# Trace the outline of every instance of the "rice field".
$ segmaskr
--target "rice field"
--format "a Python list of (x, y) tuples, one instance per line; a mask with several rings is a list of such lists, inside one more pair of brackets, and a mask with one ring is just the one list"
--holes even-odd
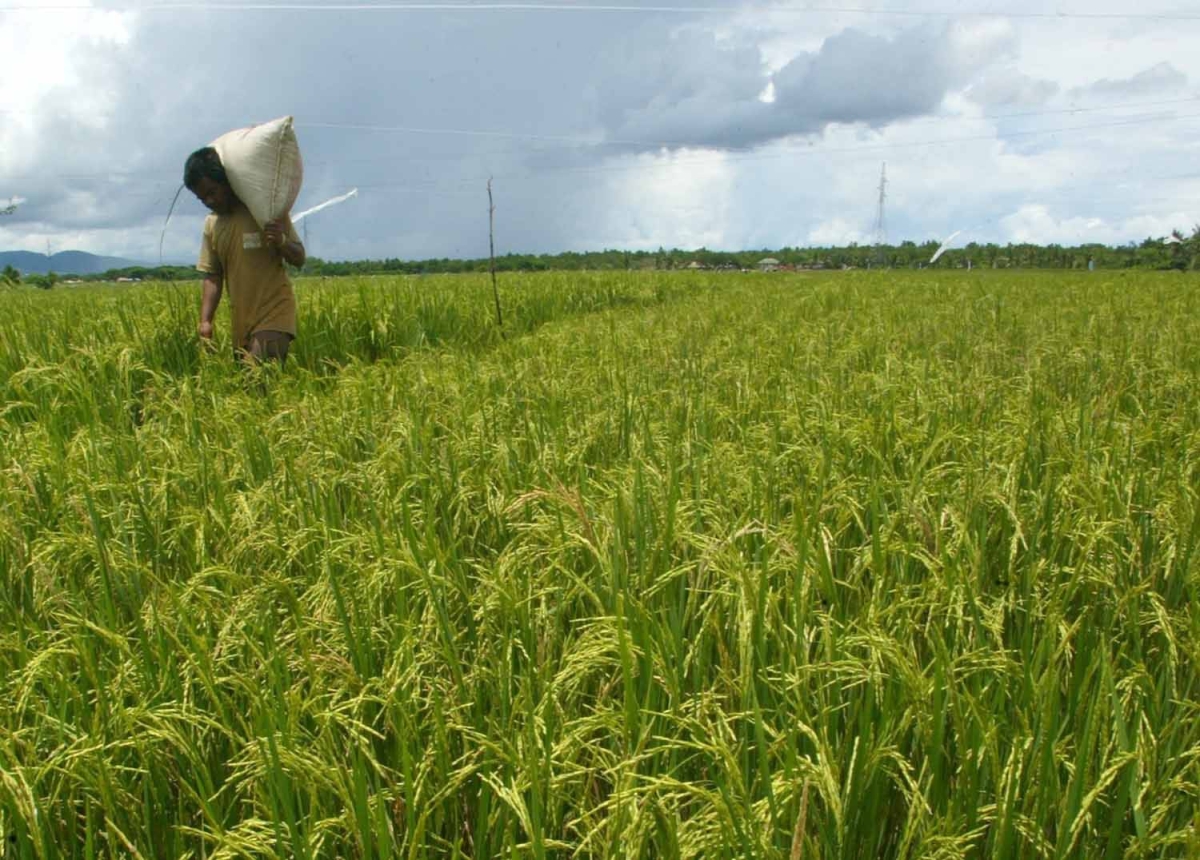
[(490, 282), (478, 276), (301, 281), (300, 335), (286, 369), (246, 372), (197, 344), (198, 285), (0, 292), (0, 833), (7, 858), (1187, 858), (1200, 857), (1200, 287), (1193, 275), (921, 272), (748, 275), (665, 272), (517, 275), (501, 279), (507, 336), (495, 329)]

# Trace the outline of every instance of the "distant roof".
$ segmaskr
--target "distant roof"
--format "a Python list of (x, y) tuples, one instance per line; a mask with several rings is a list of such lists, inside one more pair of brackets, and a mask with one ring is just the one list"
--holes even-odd
[(774, 258), (767, 257), (769, 258), (764, 258), (758, 261), (758, 265), (779, 265), (780, 261)]

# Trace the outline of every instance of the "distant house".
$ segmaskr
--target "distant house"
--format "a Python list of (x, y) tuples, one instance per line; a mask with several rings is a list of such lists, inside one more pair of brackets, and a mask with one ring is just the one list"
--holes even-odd
[(706, 268), (706, 266), (698, 261), (693, 261), (685, 267), (689, 270), (702, 270)]
[(767, 257), (758, 261), (757, 266), (759, 270), (765, 272), (776, 271), (780, 266), (780, 261), (774, 258)]

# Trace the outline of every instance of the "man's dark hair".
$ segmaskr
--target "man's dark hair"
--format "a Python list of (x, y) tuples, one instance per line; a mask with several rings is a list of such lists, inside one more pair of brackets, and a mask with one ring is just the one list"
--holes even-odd
[(208, 178), (224, 184), (228, 184), (228, 178), (217, 151), (212, 147), (204, 147), (192, 153), (188, 158), (185, 164), (184, 177), (184, 185), (193, 191), (196, 185), (202, 178)]

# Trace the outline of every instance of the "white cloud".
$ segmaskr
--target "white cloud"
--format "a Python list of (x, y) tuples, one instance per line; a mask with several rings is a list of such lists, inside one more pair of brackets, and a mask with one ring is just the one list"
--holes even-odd
[(827, 35), (814, 50), (799, 51), (782, 63), (769, 63), (749, 32), (738, 36), (697, 26), (647, 31), (623, 42), (598, 70), (598, 117), (611, 139), (736, 148), (752, 147), (783, 137), (816, 133), (831, 123), (862, 123), (874, 126), (934, 111), (948, 94), (971, 79), (978, 71), (1013, 50), (1012, 28), (1000, 22), (914, 26), (895, 33), (880, 34), (854, 27), (841, 28)]
[[(91, 9), (71, 11), (57, 9), (42, 11), (0, 11), (0, 55), (9, 69), (22, 69), (23, 73), (6, 75), (4, 87), (0, 89), (0, 111), (9, 118), (0, 129), (28, 128), (48, 98), (70, 91), (74, 98), (54, 105), (55, 110), (92, 123), (103, 122), (105, 110), (112, 105), (92, 76), (81, 69), (80, 54), (90, 48), (125, 47), (131, 42), (134, 16), (130, 13)], [(54, 0), (43, 0), (32, 5), (55, 6)], [(12, 150), (5, 145), (0, 152)]]
[[(730, 203), (737, 192), (734, 184), (735, 172), (724, 153), (699, 150), (684, 150), (642, 154), (623, 158), (610, 165), (614, 169), (606, 183), (606, 192), (597, 203), (596, 231), (588, 240), (587, 247), (621, 247), (637, 250), (651, 250), (665, 244), (679, 247), (721, 249), (727, 247), (737, 234), (730, 222)], [(663, 224), (670, 224), (669, 238), (664, 238)]]
[(1111, 220), (1093, 215), (1055, 215), (1047, 204), (1026, 204), (1013, 213), (1004, 217), (1001, 222), (1008, 240), (1015, 243), (1056, 244), (1073, 244), (1096, 243), (1115, 245), (1138, 238), (1160, 238), (1170, 234), (1171, 230), (1187, 223), (1188, 215), (1180, 210), (1164, 216), (1141, 215), (1128, 218)]
[(807, 239), (808, 244), (819, 246), (839, 246), (852, 244), (866, 244), (869, 240), (867, 234), (859, 225), (851, 223), (842, 218), (834, 218), (819, 224), (808, 232)]
[(1127, 78), (1117, 79), (1104, 78), (1086, 86), (1073, 89), (1071, 93), (1074, 97), (1113, 101), (1140, 98), (1165, 98), (1176, 94), (1188, 84), (1188, 76), (1169, 62), (1160, 62)]
[(983, 75), (965, 89), (966, 95), (973, 101), (987, 107), (1021, 107), (1026, 108), (1044, 106), (1060, 89), (1054, 81), (1033, 78), (1022, 73), (1014, 67), (998, 68)]

